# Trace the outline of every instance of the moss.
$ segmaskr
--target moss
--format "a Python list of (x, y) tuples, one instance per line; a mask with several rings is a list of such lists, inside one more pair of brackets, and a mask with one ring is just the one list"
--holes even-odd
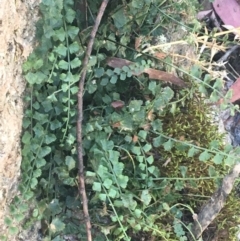
[(239, 230), (238, 224), (239, 225), (240, 223), (240, 211), (238, 206), (239, 200), (239, 199), (234, 192), (232, 192), (227, 199), (227, 201), (225, 205), (214, 222), (215, 223), (217, 227), (217, 231), (215, 235), (215, 236), (219, 237), (218, 241), (223, 240), (239, 241), (238, 240), (236, 235)]
[[(198, 179), (202, 177), (209, 177), (211, 170), (215, 173), (216, 177), (225, 175), (227, 171), (223, 164), (219, 165), (214, 164), (212, 160), (204, 161), (199, 161), (200, 152), (192, 157), (188, 157), (189, 146), (188, 147), (182, 143), (176, 143), (170, 151), (167, 151), (161, 146), (158, 151), (161, 156), (161, 160), (156, 164), (161, 172), (162, 176), (179, 178), (186, 177), (195, 179), (186, 181), (180, 180), (171, 181), (170, 189), (168, 188), (169, 193), (177, 197), (177, 193), (181, 194), (178, 201), (184, 204), (189, 204), (195, 211), (197, 214), (201, 207), (210, 197), (217, 188), (219, 184), (218, 179)], [(219, 149), (223, 148), (223, 136), (218, 133), (217, 126), (213, 124), (210, 114), (211, 111), (209, 107), (201, 101), (190, 100), (182, 110), (182, 111), (175, 114), (168, 114), (162, 121), (165, 134), (175, 139), (187, 142), (207, 149), (211, 149), (211, 143), (216, 143)], [(231, 194), (225, 206), (218, 217), (213, 224), (217, 236), (220, 232), (225, 238), (221, 240), (236, 240), (236, 227), (240, 222), (239, 213), (236, 196)], [(183, 218), (186, 223), (189, 223), (193, 221), (188, 211)]]

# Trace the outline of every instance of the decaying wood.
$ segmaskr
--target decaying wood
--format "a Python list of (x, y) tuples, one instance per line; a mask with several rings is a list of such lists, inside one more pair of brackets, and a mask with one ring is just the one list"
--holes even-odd
[(192, 232), (196, 239), (197, 239), (201, 236), (203, 232), (216, 217), (223, 207), (225, 203), (227, 197), (231, 192), (232, 191), (235, 180), (239, 175), (240, 173), (240, 163), (237, 163), (233, 168), (229, 174), (224, 177), (221, 187), (214, 193), (208, 202), (204, 205), (199, 214), (198, 214), (193, 226), (192, 231)]

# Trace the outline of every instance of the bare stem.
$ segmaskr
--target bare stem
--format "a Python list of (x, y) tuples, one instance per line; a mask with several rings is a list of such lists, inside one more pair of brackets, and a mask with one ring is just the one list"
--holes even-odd
[(84, 170), (82, 144), (82, 131), (83, 109), (83, 96), (84, 86), (87, 70), (87, 65), (89, 61), (89, 58), (91, 54), (93, 45), (97, 30), (98, 30), (102, 17), (109, 0), (103, 0), (100, 8), (94, 25), (91, 33), (89, 42), (86, 50), (85, 57), (83, 61), (83, 70), (79, 81), (78, 102), (78, 108), (77, 131), (77, 140), (78, 144), (77, 148), (78, 156), (78, 162), (79, 174), (78, 172), (79, 191), (82, 198), (83, 210), (85, 218), (86, 229), (87, 235), (87, 239), (88, 241), (92, 241), (91, 226), (90, 218), (88, 210), (88, 202), (85, 187), (84, 174)]

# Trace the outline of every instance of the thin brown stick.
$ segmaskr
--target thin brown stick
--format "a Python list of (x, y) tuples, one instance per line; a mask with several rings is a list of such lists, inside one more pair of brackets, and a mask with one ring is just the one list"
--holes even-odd
[(82, 146), (82, 130), (83, 108), (83, 96), (84, 84), (86, 76), (87, 70), (87, 66), (92, 49), (95, 37), (104, 12), (109, 0), (103, 0), (100, 8), (94, 25), (91, 33), (89, 42), (86, 50), (85, 57), (83, 61), (83, 69), (82, 74), (79, 81), (78, 102), (78, 108), (77, 131), (77, 139), (78, 145), (77, 149), (78, 155), (78, 166), (79, 170), (78, 174), (79, 190), (81, 197), (82, 195), (83, 212), (85, 217), (86, 223), (87, 240), (92, 241), (91, 226), (90, 218), (88, 210), (88, 202), (85, 188), (84, 173), (83, 155)]

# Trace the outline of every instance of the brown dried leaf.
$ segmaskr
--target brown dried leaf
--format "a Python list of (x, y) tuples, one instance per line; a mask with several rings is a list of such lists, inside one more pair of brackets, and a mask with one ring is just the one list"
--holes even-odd
[(135, 40), (135, 50), (139, 51), (140, 50), (139, 46), (140, 47), (143, 37), (137, 37)]
[(208, 17), (208, 19), (213, 11), (212, 9), (209, 10), (204, 10), (197, 13), (197, 18), (199, 21), (203, 21), (204, 19), (204, 18)]
[(234, 102), (240, 99), (240, 78), (238, 78), (230, 88), (229, 90), (232, 90), (232, 97), (230, 101), (233, 102)]
[(150, 68), (146, 69), (143, 71), (148, 74), (150, 79), (155, 79), (169, 82), (173, 84), (177, 85), (181, 87), (185, 87), (187, 86), (185, 82), (179, 78), (175, 76), (172, 74), (162, 71)]
[(227, 25), (231, 25), (236, 28), (239, 27), (240, 27), (240, 17), (239, 19), (240, 13), (240, 5), (238, 0), (215, 0), (213, 3), (213, 7), (216, 12), (223, 22)]
[[(240, 99), (240, 78), (238, 78), (229, 89), (230, 90), (232, 90), (232, 96), (230, 100), (231, 104), (232, 103)], [(222, 98), (219, 102), (218, 100), (218, 104), (220, 104), (224, 101), (223, 100)]]
[(128, 66), (134, 64), (134, 62), (129, 61), (125, 59), (113, 57), (109, 57), (108, 59), (107, 57), (107, 65), (113, 68), (121, 68), (125, 66)]
[(111, 103), (111, 106), (116, 109), (120, 109), (124, 107), (125, 103), (122, 101), (115, 101)]
[(185, 136), (181, 135), (183, 136), (180, 136), (179, 140), (182, 141), (186, 140), (185, 139)]
[[(162, 71), (151, 68), (147, 68), (142, 71), (142, 72), (135, 74), (137, 73), (132, 73), (135, 75), (139, 75), (143, 73), (144, 73), (148, 74), (150, 79), (155, 79), (164, 81), (169, 82), (173, 84), (177, 85), (181, 87), (185, 87), (187, 86), (185, 82), (172, 74)], [(125, 66), (133, 65), (135, 63), (128, 60), (114, 57), (109, 57), (111, 58), (107, 58), (107, 65), (113, 68), (121, 68)]]
[(148, 95), (144, 95), (144, 99), (147, 100), (151, 100), (150, 96)]
[(154, 113), (153, 115), (153, 110), (150, 110), (147, 115), (147, 117), (149, 121), (153, 121), (155, 117)]
[(121, 127), (121, 122), (116, 122), (112, 124), (113, 129), (114, 128), (118, 128)]
[(138, 136), (134, 135), (132, 139), (133, 143), (136, 143), (138, 140)]
[(149, 130), (151, 126), (150, 123), (147, 123), (141, 126), (144, 130)]
[(95, 111), (94, 109), (93, 114), (96, 115), (100, 115), (100, 112), (99, 111)]
[(158, 53), (154, 53), (154, 56), (160, 59), (164, 59), (167, 55), (166, 53), (162, 52), (156, 52)]

